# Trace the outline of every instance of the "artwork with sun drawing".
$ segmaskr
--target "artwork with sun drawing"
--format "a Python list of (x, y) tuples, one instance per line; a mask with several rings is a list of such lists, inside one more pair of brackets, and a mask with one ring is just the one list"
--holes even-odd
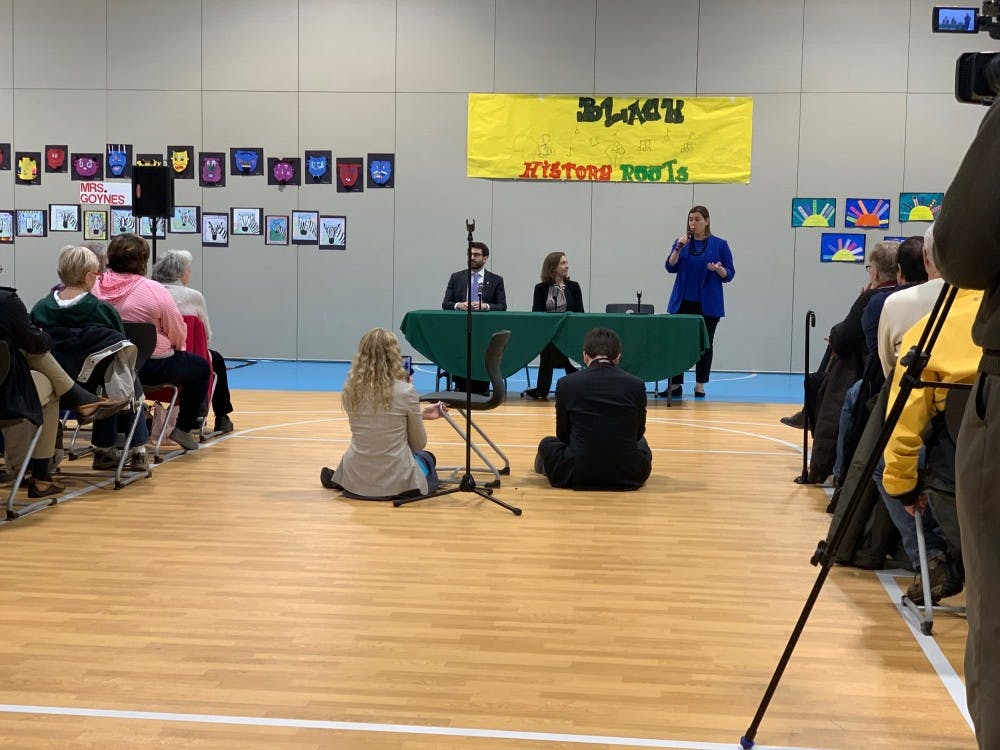
[(847, 198), (845, 206), (845, 227), (852, 227), (862, 229), (888, 229), (891, 204), (890, 199), (860, 198)]
[(941, 208), (944, 193), (908, 193), (900, 193), (899, 218), (900, 222), (933, 222)]
[(792, 198), (791, 227), (817, 227), (830, 228), (835, 225), (836, 205), (836, 198)]
[(857, 234), (823, 233), (821, 236), (820, 257), (821, 262), (865, 263), (865, 234)]

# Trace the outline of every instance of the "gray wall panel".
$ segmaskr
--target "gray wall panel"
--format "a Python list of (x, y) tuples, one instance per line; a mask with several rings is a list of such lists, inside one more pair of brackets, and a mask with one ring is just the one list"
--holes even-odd
[(14, 86), (13, 62), (13, 0), (0, 0), (0, 89), (8, 89)]
[(592, 92), (594, 88), (595, 32), (596, 2), (582, 2), (578, 0), (548, 0), (543, 4), (530, 0), (497, 0), (495, 53), (496, 67), (495, 87), (497, 92), (538, 93), (569, 93)]
[(825, 91), (836, 92), (897, 92), (905, 90), (907, 77), (909, 28), (898, 20), (907, 16), (910, 0), (884, 0), (874, 3), (869, 0), (839, 0), (833, 3), (820, 0), (806, 0), (802, 70), (802, 90), (809, 92)]
[[(908, 90), (912, 93), (952, 93), (954, 88), (955, 62), (961, 52), (997, 49), (997, 43), (984, 35), (946, 34), (934, 34), (931, 30), (932, 7), (936, 5), (964, 5), (938, 2), (931, 0), (911, 0), (908, 84)], [(967, 3), (971, 6), (977, 3)]]
[(327, 0), (301, 0), (299, 4), (299, 54), (300, 88), (304, 91), (377, 91), (390, 92), (394, 90), (395, 59), (393, 48), (396, 21), (394, 0), (342, 0), (332, 3)]
[[(936, 94), (912, 94), (908, 97), (906, 115), (905, 168), (902, 190), (914, 192), (937, 192), (946, 190), (951, 181), (966, 150), (968, 143), (968, 138), (957, 138), (953, 135), (956, 130), (963, 133), (975, 132), (987, 108), (970, 106), (957, 107), (952, 93)], [(953, 116), (947, 117), (941, 115), (947, 112)]]
[(801, 79), (803, 6), (801, 0), (761, 0), (751, 3), (733, 3), (726, 0), (702, 0), (698, 36), (698, 93), (753, 93), (798, 91)]
[(14, 86), (18, 88), (101, 89), (107, 88), (107, 46), (106, 0), (79, 0), (69, 3), (58, 0), (15, 0), (13, 7)]
[(298, 27), (297, 0), (202, 0), (202, 59), (203, 67), (202, 86), (208, 90), (295, 91), (299, 88), (297, 47)]
[(606, 94), (663, 94), (694, 90), (698, 59), (698, 0), (597, 0), (596, 68), (596, 92)]
[(168, 3), (151, 0), (108, 0), (108, 87), (114, 89), (138, 89), (183, 90), (200, 91), (202, 84), (201, 64), (202, 54), (201, 0), (172, 0)]
[[(393, 278), (394, 324), (396, 329), (406, 312), (415, 309), (439, 309), (449, 275), (465, 265), (466, 239), (465, 222), (467, 218), (476, 220), (475, 238), (492, 246), (492, 183), (487, 180), (471, 180), (464, 176), (466, 167), (464, 149), (451, 148), (448, 144), (464, 143), (466, 135), (466, 94), (399, 94), (397, 98), (397, 159), (399, 163), (395, 191), (395, 206)], [(502, 274), (494, 261), (488, 266)]]
[(397, 19), (396, 89), (400, 91), (449, 92), (490, 91), (493, 86), (493, 62), (494, 0), (414, 0), (398, 4)]

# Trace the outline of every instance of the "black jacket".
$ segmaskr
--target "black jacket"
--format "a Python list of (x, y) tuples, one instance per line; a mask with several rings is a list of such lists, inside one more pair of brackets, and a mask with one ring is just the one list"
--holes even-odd
[[(484, 269), (484, 275), (481, 290), (482, 302), (486, 303), (491, 311), (506, 311), (506, 298), (503, 278), (499, 275)], [(466, 301), (468, 282), (468, 270), (464, 270), (453, 273), (450, 277), (442, 304), (442, 310), (454, 310), (456, 303)]]
[(22, 353), (43, 354), (50, 350), (50, 337), (31, 323), (27, 310), (14, 289), (0, 286), (0, 339), (8, 343), (11, 357), (11, 371), (0, 387), (0, 419), (27, 419), (37, 426), (42, 422), (41, 404), (27, 363)]
[[(582, 290), (578, 282), (567, 279), (565, 283), (565, 294), (568, 312), (584, 312)], [(552, 287), (553, 286), (545, 282), (541, 282), (535, 285), (532, 308), (532, 312), (547, 312), (546, 301)]]
[(651, 456), (644, 440), (640, 446), (645, 430), (647, 398), (644, 383), (638, 378), (613, 365), (594, 362), (587, 368), (559, 379), (556, 390), (556, 424), (558, 440), (567, 446), (556, 465), (547, 472), (553, 486), (582, 488), (635, 489), (643, 485), (651, 471)]

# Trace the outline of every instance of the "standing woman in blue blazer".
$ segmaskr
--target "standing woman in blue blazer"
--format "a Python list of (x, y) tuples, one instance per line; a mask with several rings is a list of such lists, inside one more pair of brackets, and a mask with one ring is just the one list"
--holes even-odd
[[(675, 275), (674, 286), (668, 302), (668, 312), (672, 314), (698, 314), (703, 317), (708, 333), (710, 345), (696, 364), (695, 398), (705, 397), (704, 385), (709, 382), (714, 346), (714, 334), (719, 321), (725, 315), (722, 285), (732, 280), (735, 274), (732, 256), (728, 243), (723, 239), (712, 234), (708, 209), (699, 205), (690, 210), (687, 221), (687, 234), (681, 236), (674, 242), (665, 264), (667, 272)], [(671, 378), (670, 392), (675, 396), (680, 395), (685, 374), (681, 373)], [(667, 396), (666, 390), (658, 395)]]

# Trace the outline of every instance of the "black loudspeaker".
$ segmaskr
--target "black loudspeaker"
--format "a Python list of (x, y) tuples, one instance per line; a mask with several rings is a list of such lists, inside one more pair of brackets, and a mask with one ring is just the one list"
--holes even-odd
[(173, 215), (174, 201), (174, 182), (168, 166), (134, 166), (132, 174), (132, 212), (135, 217), (169, 218)]

